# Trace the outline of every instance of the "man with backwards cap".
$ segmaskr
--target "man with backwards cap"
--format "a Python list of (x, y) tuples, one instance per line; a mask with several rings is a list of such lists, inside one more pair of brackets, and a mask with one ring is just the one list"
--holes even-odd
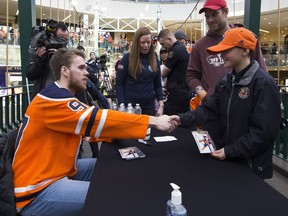
[(272, 159), (274, 142), (280, 125), (280, 101), (279, 92), (272, 77), (264, 70), (259, 65), (257, 61), (250, 59), (257, 46), (257, 40), (254, 34), (250, 31), (244, 28), (236, 28), (228, 30), (225, 34), (224, 38), (218, 45), (207, 48), (207, 52), (211, 54), (221, 54), (223, 61), (224, 67), (230, 70), (217, 84), (215, 89), (215, 93), (208, 98), (206, 103), (197, 107), (195, 111), (189, 111), (183, 114), (171, 116), (171, 121), (173, 120), (185, 126), (190, 125), (202, 125), (215, 119), (219, 119), (219, 140), (214, 140), (219, 150), (213, 151), (212, 156), (221, 160), (227, 159), (239, 161), (262, 178), (271, 178), (273, 174)]
[[(225, 0), (206, 0), (203, 7), (199, 12), (200, 14), (204, 12), (207, 24), (209, 26), (209, 30), (205, 36), (199, 40), (193, 45), (193, 49), (190, 55), (187, 71), (187, 81), (191, 91), (195, 92), (202, 100), (204, 103), (203, 99), (207, 99), (210, 95), (214, 93), (215, 86), (218, 80), (224, 76), (229, 70), (224, 67), (223, 68), (224, 62), (221, 54), (210, 54), (205, 51), (207, 47), (211, 46), (216, 45), (222, 40), (224, 34), (228, 29), (235, 28), (236, 26), (228, 24), (227, 15), (228, 17), (228, 11), (227, 4)], [(253, 53), (252, 58), (258, 61), (259, 65), (265, 70), (267, 70), (260, 48), (259, 42), (257, 42), (255, 51)]]
[(161, 46), (168, 50), (168, 57), (165, 63), (161, 69), (161, 76), (163, 79), (167, 78), (166, 87), (168, 95), (167, 100), (165, 103), (164, 114), (171, 115), (188, 111), (189, 107), (190, 96), (189, 89), (186, 79), (186, 74), (187, 66), (189, 59), (189, 55), (185, 47), (175, 38), (174, 34), (171, 30), (167, 29), (162, 29), (159, 33), (157, 38)]
[(180, 42), (186, 47), (187, 43), (187, 38), (185, 33), (183, 33), (185, 32), (181, 30), (177, 30), (174, 34), (175, 38)]

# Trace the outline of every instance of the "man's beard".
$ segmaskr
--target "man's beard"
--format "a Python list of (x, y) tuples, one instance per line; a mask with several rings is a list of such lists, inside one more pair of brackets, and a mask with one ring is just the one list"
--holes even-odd
[(80, 81), (76, 82), (77, 81), (74, 81), (73, 77), (70, 77), (69, 84), (69, 86), (68, 87), (76, 92), (78, 92), (83, 91), (87, 89), (86, 85), (84, 85), (80, 84)]
[(225, 29), (226, 25), (224, 22), (220, 22), (222, 23), (219, 23), (215, 26), (212, 28), (210, 27), (212, 30), (213, 31), (217, 33), (223, 31), (221, 30)]

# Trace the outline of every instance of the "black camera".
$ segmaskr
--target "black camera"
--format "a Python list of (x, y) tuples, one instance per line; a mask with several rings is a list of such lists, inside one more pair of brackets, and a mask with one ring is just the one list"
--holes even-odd
[(50, 49), (59, 49), (63, 47), (66, 47), (68, 42), (67, 40), (63, 38), (59, 38), (55, 37), (55, 33), (57, 25), (57, 21), (50, 19), (45, 27), (40, 26), (36, 26), (32, 28), (32, 36), (29, 49), (29, 53), (33, 56), (37, 55), (35, 51), (36, 51), (38, 47), (45, 46), (47, 50)]
[(102, 54), (99, 58), (99, 67), (100, 71), (104, 71), (108, 69), (106, 68), (107, 58), (107, 54)]

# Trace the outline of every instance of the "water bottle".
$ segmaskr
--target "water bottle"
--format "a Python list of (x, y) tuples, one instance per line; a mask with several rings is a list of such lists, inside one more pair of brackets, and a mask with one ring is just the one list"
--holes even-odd
[[(144, 139), (144, 142), (149, 140), (150, 138), (151, 129), (152, 128), (148, 127), (146, 133), (146, 135)], [(142, 110), (140, 106), (140, 104), (136, 104), (135, 109), (135, 114), (142, 114)]]
[(126, 112), (126, 109), (124, 103), (121, 103), (118, 109), (118, 111), (125, 112)]
[(137, 103), (135, 107), (135, 111), (134, 109), (135, 114), (142, 114), (142, 110), (139, 103)]
[(132, 103), (128, 103), (127, 110), (126, 112), (131, 114), (135, 113), (134, 109), (132, 105)]
[(118, 108), (116, 102), (113, 102), (112, 105), (112, 110), (118, 110)]

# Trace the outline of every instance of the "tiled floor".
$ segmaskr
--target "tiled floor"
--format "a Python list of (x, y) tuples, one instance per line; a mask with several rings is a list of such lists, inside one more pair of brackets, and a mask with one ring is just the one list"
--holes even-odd
[(273, 178), (271, 179), (265, 180), (266, 182), (278, 191), (287, 198), (288, 198), (288, 179), (284, 177), (275, 171), (274, 170)]
[[(288, 179), (284, 177), (275, 171), (274, 170), (274, 174), (272, 179), (266, 180), (265, 181), (274, 188), (282, 194), (287, 198), (288, 198)], [(84, 143), (83, 146), (83, 151), (81, 154), (82, 158), (88, 158), (92, 156), (91, 150), (89, 145), (88, 143)]]

